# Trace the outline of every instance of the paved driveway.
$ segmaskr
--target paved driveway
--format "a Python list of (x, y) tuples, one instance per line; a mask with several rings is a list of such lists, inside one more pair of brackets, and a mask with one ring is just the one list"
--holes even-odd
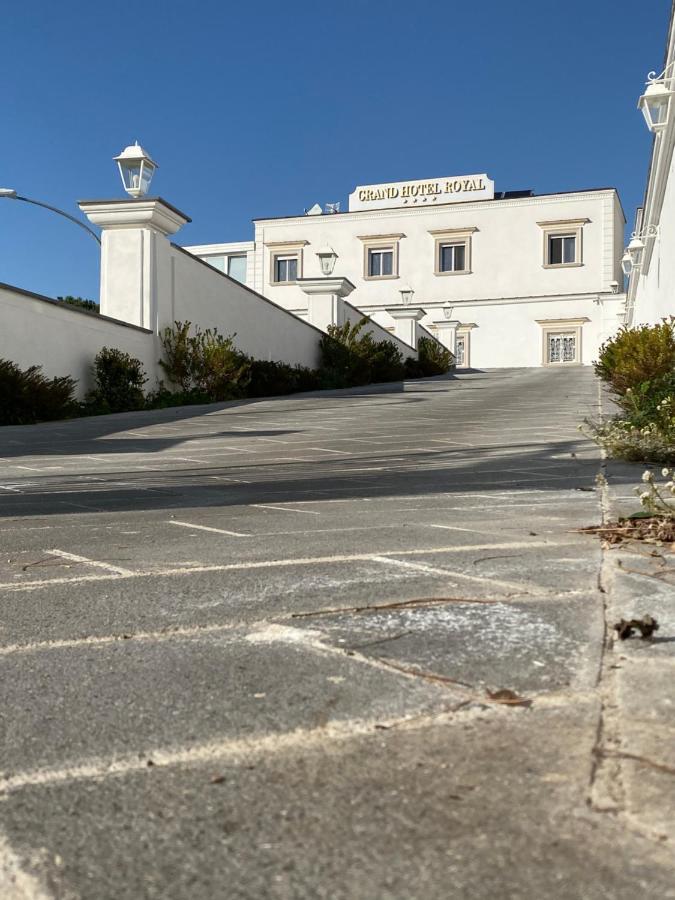
[(0, 452), (0, 896), (94, 900), (150, 898), (359, 898), (675, 898), (670, 854), (659, 841), (603, 810), (593, 792), (602, 702), (598, 684), (604, 633), (603, 598), (598, 588), (599, 545), (571, 530), (600, 518), (594, 481), (600, 460), (575, 427), (597, 409), (597, 388), (590, 370), (486, 372), (378, 388), (2, 429)]

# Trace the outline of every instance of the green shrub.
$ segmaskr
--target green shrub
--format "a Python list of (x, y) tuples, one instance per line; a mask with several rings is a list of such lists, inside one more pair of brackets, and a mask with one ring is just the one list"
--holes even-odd
[(202, 331), (196, 326), (194, 334), (190, 334), (191, 322), (175, 322), (173, 327), (166, 327), (160, 336), (166, 358), (159, 361), (171, 383), (177, 386), (186, 397), (207, 398), (206, 401), (197, 398), (193, 402), (217, 402), (245, 396), (250, 377), (251, 360), (234, 347), (234, 336), (223, 337), (215, 328)]
[(32, 366), (24, 370), (9, 360), (0, 359), (0, 425), (26, 424), (68, 417), (76, 413), (77, 405), (73, 398), (76, 381), (68, 376), (51, 378), (45, 376), (40, 366)]
[(422, 336), (418, 342), (418, 351), (419, 363), (423, 376), (427, 377), (444, 374), (448, 372), (455, 362), (454, 356), (450, 350), (442, 345), (439, 341)]
[(672, 317), (654, 326), (644, 325), (633, 328), (624, 327), (612, 338), (602, 345), (598, 361), (595, 365), (596, 374), (606, 383), (618, 398), (622, 398), (630, 387), (633, 392), (642, 384), (647, 382), (658, 384), (664, 379), (672, 379), (675, 373), (675, 319)]
[(89, 413), (110, 413), (143, 409), (146, 405), (143, 388), (147, 378), (140, 360), (121, 350), (104, 347), (95, 357), (93, 367), (96, 388), (87, 395), (85, 402), (85, 411)]
[(405, 377), (405, 368), (401, 352), (394, 342), (385, 339), (380, 341), (375, 340), (371, 333), (361, 333), (369, 319), (365, 317), (353, 325), (348, 322), (341, 326), (332, 325), (328, 327), (328, 334), (323, 336), (320, 343), (322, 361), (320, 371), (321, 387), (344, 387), (399, 380)]
[(317, 371), (299, 365), (293, 366), (284, 363), (272, 361), (250, 360), (250, 379), (247, 391), (247, 395), (251, 397), (259, 397), (291, 394), (297, 392), (315, 390), (320, 386), (319, 375)]

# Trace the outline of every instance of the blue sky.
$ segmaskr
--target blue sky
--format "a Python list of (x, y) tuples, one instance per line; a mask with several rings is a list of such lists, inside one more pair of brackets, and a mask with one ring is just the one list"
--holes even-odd
[[(3, 131), (0, 146), (0, 184), (77, 214), (76, 200), (124, 196), (112, 157), (137, 138), (160, 164), (152, 189), (194, 219), (176, 238), (184, 244), (251, 239), (253, 217), (295, 214), (316, 202), (344, 201), (356, 184), (488, 172), (498, 190), (531, 188), (539, 193), (609, 186), (618, 187), (629, 222), (642, 198), (651, 138), (635, 106), (648, 70), (661, 68), (670, 8), (670, 0), (571, 0), (561, 3), (538, 0), (406, 0), (337, 0), (330, 5), (300, 0), (238, 4), (216, 0), (107, 3), (29, 0), (4, 6), (0, 72), (3, 88)], [(50, 296), (69, 294), (98, 297), (98, 255), (95, 243), (83, 232), (57, 216), (23, 203), (0, 200), (0, 280)]]

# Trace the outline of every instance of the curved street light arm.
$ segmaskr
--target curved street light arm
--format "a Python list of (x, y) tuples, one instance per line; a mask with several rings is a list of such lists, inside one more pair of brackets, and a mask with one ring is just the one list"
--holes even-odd
[[(673, 72), (673, 66), (675, 66), (675, 60), (672, 60), (660, 74), (655, 71), (648, 72), (646, 85), (648, 85), (660, 82), (665, 82), (667, 80), (672, 80), (675, 76), (675, 72)], [(671, 70), (669, 75), (667, 73)]]
[(98, 244), (101, 245), (101, 241), (98, 235), (90, 228), (82, 222), (73, 216), (60, 209), (45, 203), (28, 198), (17, 194), (12, 199), (20, 200), (25, 202), (45, 208), (68, 219), (91, 235)]
[(631, 238), (636, 239), (643, 239), (654, 238), (659, 235), (659, 225), (649, 224), (639, 231), (633, 231), (631, 234)]

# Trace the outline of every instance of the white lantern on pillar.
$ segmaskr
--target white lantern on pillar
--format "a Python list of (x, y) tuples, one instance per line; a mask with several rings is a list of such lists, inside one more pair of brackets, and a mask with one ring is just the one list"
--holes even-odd
[(319, 249), (316, 254), (318, 257), (320, 262), (322, 274), (326, 276), (332, 275), (337, 258), (337, 255), (334, 250), (330, 246), (326, 244)]
[(125, 191), (134, 198), (138, 198), (147, 195), (154, 172), (158, 166), (136, 141), (135, 144), (127, 146), (120, 155), (114, 158), (118, 165)]

